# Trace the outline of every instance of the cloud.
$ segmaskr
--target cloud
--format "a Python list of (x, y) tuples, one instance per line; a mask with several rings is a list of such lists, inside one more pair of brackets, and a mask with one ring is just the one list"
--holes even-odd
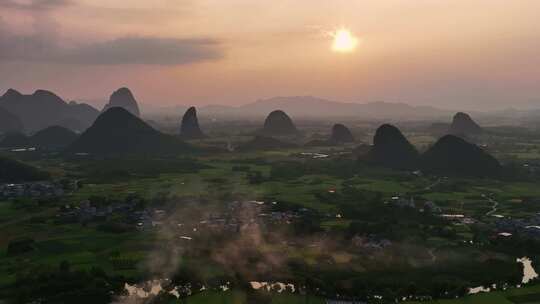
[(119, 7), (111, 6), (103, 6), (87, 3), (78, 3), (79, 8), (77, 11), (77, 15), (83, 18), (94, 20), (99, 20), (103, 22), (111, 24), (134, 25), (140, 25), (142, 20), (149, 25), (155, 27), (159, 25), (164, 25), (178, 20), (178, 18), (189, 18), (193, 12), (193, 5), (191, 0), (184, 0), (182, 1), (157, 1), (149, 2), (147, 7), (123, 6)]
[(15, 9), (33, 11), (42, 11), (66, 6), (71, 4), (71, 0), (0, 0), (0, 8)]
[(221, 41), (210, 38), (171, 38), (128, 36), (109, 40), (66, 45), (67, 41), (81, 41), (81, 39), (62, 39), (59, 34), (57, 20), (49, 13), (70, 5), (77, 5), (71, 0), (0, 0), (0, 12), (4, 9), (11, 9), (20, 10), (31, 18), (33, 33), (29, 34), (12, 31), (8, 23), (4, 22), (0, 13), (0, 63), (13, 62), (30, 62), (93, 65), (180, 65), (200, 62), (222, 58), (224, 54)]
[(30, 35), (13, 35), (0, 28), (0, 62), (39, 62), (69, 64), (98, 65), (126, 65), (130, 64), (149, 65), (180, 65), (218, 59), (223, 57), (222, 45), (218, 40), (206, 38), (189, 38), (185, 39), (146, 37), (126, 37), (100, 42), (86, 44), (73, 47), (62, 47), (57, 38), (53, 35), (36, 34)]
[(56, 62), (65, 63), (90, 64), (106, 65), (131, 64), (170, 65), (179, 65), (221, 58), (223, 55), (219, 41), (212, 39), (201, 39), (197, 38), (191, 39), (157, 38), (147, 37), (127, 37), (88, 45), (77, 48), (62, 51), (50, 58)]

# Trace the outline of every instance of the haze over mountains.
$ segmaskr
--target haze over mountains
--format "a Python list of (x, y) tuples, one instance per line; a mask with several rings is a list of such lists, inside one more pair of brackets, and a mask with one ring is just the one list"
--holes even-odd
[(454, 115), (452, 123), (450, 126), (449, 133), (454, 135), (467, 136), (479, 134), (483, 131), (481, 127), (473, 120), (469, 114), (461, 112), (459, 112)]
[[(226, 106), (207, 106), (199, 108), (203, 116), (230, 117), (258, 117), (266, 115), (276, 109), (280, 109), (295, 117), (319, 118), (346, 117), (377, 119), (407, 117), (411, 119), (416, 118), (428, 118), (443, 117), (449, 115), (450, 111), (427, 107), (419, 107), (398, 103), (391, 103), (379, 102), (364, 104), (346, 103), (336, 102), (315, 97), (305, 96), (279, 97), (261, 100), (238, 107)], [(52, 92), (44, 90), (37, 90), (32, 94), (23, 94), (13, 89), (9, 89), (0, 98), (0, 117), (2, 121), (0, 125), (0, 132), (19, 131), (34, 132), (50, 126), (57, 125), (81, 132), (90, 126), (99, 114), (99, 110), (85, 103), (79, 103), (72, 101), (68, 103)], [(123, 87), (112, 93), (108, 102), (101, 112), (103, 112), (112, 107), (121, 107), (127, 110), (135, 116), (141, 116), (140, 106), (130, 89)], [(155, 114), (159, 113), (165, 115), (178, 114), (188, 109), (183, 106), (175, 107), (150, 107), (148, 114)]]
[[(291, 96), (289, 97), (277, 97), (266, 99), (261, 99), (251, 103), (239, 106), (211, 105), (198, 107), (200, 114), (204, 116), (247, 117), (257, 117), (266, 115), (276, 109), (280, 109), (292, 116), (302, 118), (356, 117), (366, 119), (394, 119), (406, 117), (410, 119), (417, 119), (438, 118), (451, 115), (454, 111), (446, 110), (428, 106), (414, 106), (403, 103), (377, 102), (365, 103), (350, 103), (334, 101), (311, 96)], [(145, 113), (154, 114), (167, 114), (185, 111), (187, 107), (180, 105), (168, 107), (159, 107), (142, 104)]]
[[(176, 155), (195, 151), (193, 147), (185, 143), (180, 139), (201, 139), (206, 137), (200, 128), (195, 107), (190, 107), (183, 116), (178, 136), (161, 133), (140, 118), (140, 111), (136, 99), (128, 88), (121, 88), (111, 95), (110, 100), (101, 113), (86, 104), (67, 103), (50, 91), (39, 90), (31, 95), (24, 95), (14, 90), (8, 90), (0, 99), (0, 114), (5, 118), (2, 127), (7, 134), (0, 143), (2, 148), (37, 147), (44, 149), (64, 149), (69, 154), (120, 155)], [(466, 113), (458, 112), (444, 133), (449, 134), (441, 138), (429, 149), (422, 156), (397, 127), (385, 123), (377, 129), (370, 149), (363, 159), (374, 164), (395, 169), (413, 170), (420, 168), (427, 171), (449, 174), (480, 175), (493, 175), (501, 169), (497, 160), (477, 146), (457, 137), (474, 135), (482, 132), (482, 128)], [(304, 117), (317, 114), (330, 119), (339, 113), (364, 117), (356, 112), (362, 109), (380, 119), (386, 116), (402, 116), (413, 112), (417, 115), (443, 115), (444, 111), (428, 107), (416, 107), (400, 104), (377, 103), (360, 105), (331, 102), (311, 97), (294, 98), (278, 98), (261, 101), (234, 109), (246, 113), (250, 113), (269, 112), (261, 129), (253, 132), (258, 136), (240, 146), (238, 150), (267, 150), (289, 148), (294, 145), (287, 141), (303, 135), (289, 115), (289, 111)], [(306, 146), (324, 146), (355, 142), (352, 133), (344, 124), (333, 124), (330, 137), (326, 140), (311, 140)], [(79, 136), (68, 128), (53, 123), (71, 121), (77, 122), (81, 129), (87, 124), (92, 124)], [(20, 132), (23, 128), (35, 130), (43, 126), (30, 137)], [(286, 112), (282, 108), (291, 109)]]
[[(0, 132), (21, 131), (32, 133), (50, 126), (57, 125), (81, 132), (90, 126), (100, 113), (112, 107), (122, 107), (138, 117), (171, 116), (179, 116), (189, 108), (183, 105), (164, 107), (138, 102), (129, 88), (124, 87), (117, 90), (111, 94), (108, 102), (101, 111), (88, 104), (72, 101), (68, 103), (52, 92), (44, 90), (38, 90), (28, 96), (10, 88), (0, 99)], [(198, 115), (206, 118), (240, 119), (251, 118), (260, 118), (277, 109), (281, 109), (291, 116), (302, 119), (321, 119), (344, 118), (374, 120), (445, 120), (457, 111), (427, 106), (415, 106), (403, 103), (378, 102), (364, 103), (350, 103), (334, 101), (311, 96), (292, 96), (263, 99), (240, 106), (213, 105), (198, 107)], [(473, 114), (477, 117), (504, 117), (511, 123), (516, 119), (527, 117), (534, 120), (540, 116), (540, 104), (537, 111), (531, 110), (526, 112), (514, 109)]]

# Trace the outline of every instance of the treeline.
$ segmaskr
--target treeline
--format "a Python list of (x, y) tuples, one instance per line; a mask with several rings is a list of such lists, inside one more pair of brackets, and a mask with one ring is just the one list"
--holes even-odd
[(351, 271), (337, 270), (333, 272), (321, 272), (306, 266), (303, 261), (295, 261), (288, 264), (295, 275), (303, 278), (309, 292), (324, 297), (341, 297), (345, 299), (367, 300), (369, 296), (378, 295), (383, 297), (385, 303), (394, 303), (396, 299), (411, 296), (439, 298), (449, 299), (464, 296), (471, 287), (496, 285), (501, 287), (506, 284), (515, 285), (521, 283), (522, 270), (521, 265), (512, 261), (504, 261), (491, 259), (483, 262), (473, 262), (457, 263), (421, 268), (394, 268), (390, 270), (362, 273)]
[(111, 303), (115, 295), (118, 295), (123, 289), (126, 278), (119, 276), (111, 276), (107, 274), (100, 268), (93, 268), (87, 271), (81, 270), (72, 270), (68, 261), (63, 261), (56, 267), (48, 267), (44, 266), (32, 269), (24, 273), (18, 273), (15, 283), (2, 291), (0, 297), (7, 299), (16, 304), (31, 303), (77, 303), (84, 304)]
[(139, 159), (107, 159), (95, 161), (83, 161), (75, 163), (79, 170), (81, 177), (90, 183), (99, 183), (116, 182), (126, 180), (133, 178), (148, 178), (155, 177), (161, 174), (195, 173), (202, 169), (210, 167), (201, 163), (201, 162), (191, 158), (171, 159), (161, 159), (141, 158)]
[(33, 181), (46, 180), (50, 178), (50, 176), (48, 172), (41, 170), (37, 168), (13, 159), (11, 159), (0, 156), (0, 182), (7, 182), (11, 183), (29, 181)]

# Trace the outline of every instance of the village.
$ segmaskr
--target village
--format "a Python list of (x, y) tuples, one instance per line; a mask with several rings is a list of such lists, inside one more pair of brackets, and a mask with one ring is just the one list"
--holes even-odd
[(106, 222), (108, 218), (113, 216), (122, 218), (125, 225), (140, 231), (148, 231), (164, 225), (175, 225), (178, 232), (182, 233), (183, 239), (191, 239), (196, 232), (205, 231), (237, 233), (243, 226), (255, 223), (260, 225), (271, 224), (290, 224), (302, 216), (302, 210), (297, 212), (291, 211), (272, 211), (269, 205), (278, 203), (266, 204), (260, 201), (235, 201), (228, 203), (226, 209), (221, 212), (211, 212), (198, 219), (183, 219), (179, 212), (167, 208), (147, 207), (141, 208), (136, 199), (116, 202), (101, 206), (94, 204), (89, 200), (84, 200), (75, 205), (68, 204), (61, 207), (56, 215), (60, 223), (77, 223), (85, 224)]
[(66, 190), (62, 183), (46, 182), (34, 182), (13, 184), (0, 184), (0, 200), (7, 200), (11, 199), (24, 197), (29, 198), (37, 198), (58, 197), (63, 196)]
[(526, 238), (531, 238), (535, 239), (540, 240), (540, 212), (533, 215), (525, 218), (520, 219), (506, 218), (497, 218), (495, 223), (497, 231), (499, 236), (506, 237), (512, 236), (514, 234), (518, 234)]

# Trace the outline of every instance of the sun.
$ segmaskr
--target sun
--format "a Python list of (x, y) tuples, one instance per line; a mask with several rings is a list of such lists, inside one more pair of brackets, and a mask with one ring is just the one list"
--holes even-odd
[(343, 27), (338, 29), (331, 33), (332, 38), (333, 36), (332, 50), (336, 52), (343, 53), (348, 53), (353, 52), (356, 48), (358, 46), (359, 42), (358, 38), (353, 35), (348, 29)]

